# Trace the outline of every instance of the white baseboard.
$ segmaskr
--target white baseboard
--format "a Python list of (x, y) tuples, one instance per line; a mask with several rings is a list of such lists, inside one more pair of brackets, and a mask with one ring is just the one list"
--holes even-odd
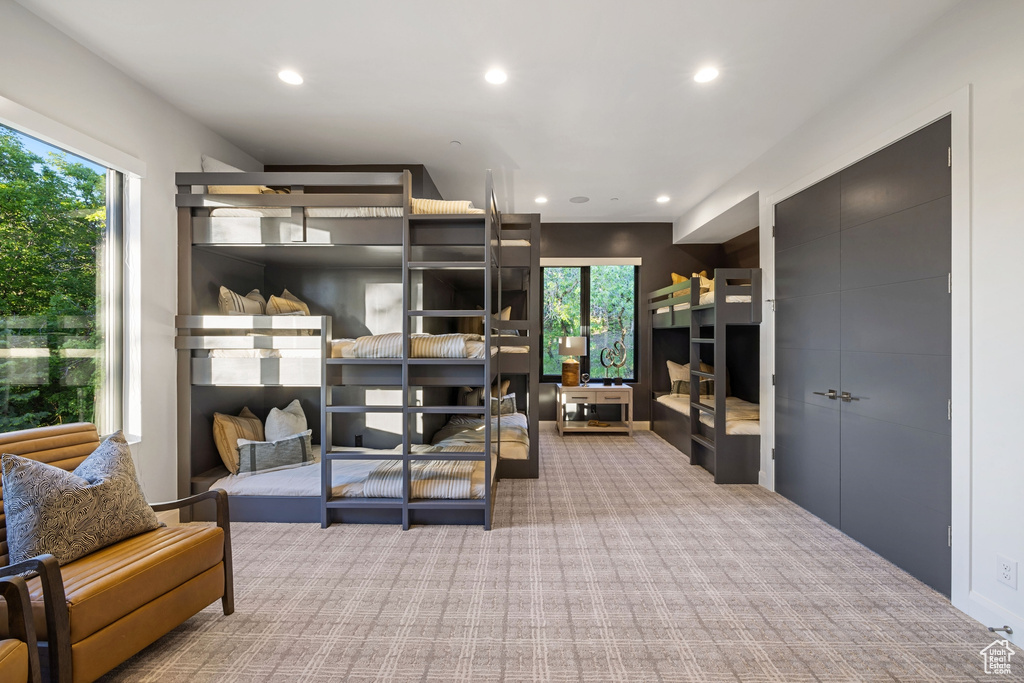
[(1001, 627), (1008, 624), (1015, 630), (1012, 636), (1002, 632), (992, 634), (992, 639), (1006, 639), (1019, 645), (1024, 645), (1024, 617), (1015, 614), (976, 592), (972, 590), (969, 595), (969, 603), (966, 611), (968, 615), (987, 627)]

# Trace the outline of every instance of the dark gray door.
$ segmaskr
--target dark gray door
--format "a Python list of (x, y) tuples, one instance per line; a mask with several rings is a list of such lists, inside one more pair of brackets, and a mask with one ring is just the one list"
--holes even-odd
[[(947, 117), (776, 206), (777, 328), (777, 427), (776, 486), (779, 491), (948, 596), (950, 588), (950, 553), (946, 536), (950, 519), (950, 427), (946, 405), (950, 397), (951, 323), (948, 283), (951, 235), (949, 149), (950, 129)], [(836, 400), (812, 392), (840, 391)], [(838, 201), (838, 215), (822, 210)]]

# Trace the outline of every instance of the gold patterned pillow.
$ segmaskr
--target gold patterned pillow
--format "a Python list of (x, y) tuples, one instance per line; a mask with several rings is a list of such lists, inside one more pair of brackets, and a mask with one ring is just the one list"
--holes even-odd
[(237, 444), (239, 438), (255, 441), (265, 441), (263, 422), (245, 406), (237, 417), (220, 413), (214, 413), (213, 431), (214, 441), (226, 468), (233, 474), (238, 473), (239, 467)]
[(266, 305), (266, 314), (271, 315), (294, 314), (310, 315), (309, 306), (285, 289), (280, 297), (272, 295)]
[(128, 444), (119, 430), (106, 439), (72, 472), (24, 457), (8, 454), (2, 455), (2, 480), (9, 560), (13, 564), (47, 552), (62, 565), (130, 537), (158, 528), (161, 524), (141, 491)]

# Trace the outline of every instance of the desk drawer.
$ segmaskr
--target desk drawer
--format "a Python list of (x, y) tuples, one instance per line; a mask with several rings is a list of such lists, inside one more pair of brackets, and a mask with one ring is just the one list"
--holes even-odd
[(568, 391), (563, 393), (563, 401), (566, 403), (595, 403), (597, 402), (595, 394), (588, 392), (584, 393), (584, 392), (575, 393), (575, 392)]
[(605, 390), (601, 390), (596, 393), (594, 402), (599, 404), (606, 403), (624, 403), (628, 401), (629, 391), (620, 389), (609, 389)]

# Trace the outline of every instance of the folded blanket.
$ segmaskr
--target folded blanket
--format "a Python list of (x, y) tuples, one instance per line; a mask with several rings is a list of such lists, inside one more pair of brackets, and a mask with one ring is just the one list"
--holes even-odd
[[(411, 498), (468, 499), (471, 493), (471, 480), (474, 464), (470, 461), (442, 461), (415, 461), (410, 463)], [(363, 486), (364, 497), (383, 498), (398, 498), (402, 497), (403, 471), (402, 461), (382, 461), (369, 475)]]

